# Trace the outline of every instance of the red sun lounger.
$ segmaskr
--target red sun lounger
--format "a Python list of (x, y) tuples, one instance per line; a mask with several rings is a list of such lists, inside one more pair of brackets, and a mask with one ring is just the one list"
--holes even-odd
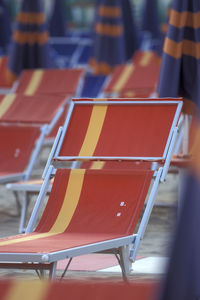
[(159, 64), (161, 63), (161, 59), (160, 56), (157, 55), (156, 52), (150, 50), (146, 51), (141, 51), (139, 50), (135, 52), (132, 58), (132, 62), (135, 64), (140, 65), (146, 65)]
[[(56, 173), (52, 189), (45, 210), (39, 223), (34, 232), (11, 237), (0, 240), (0, 267), (29, 267), (34, 268), (39, 266), (39, 269), (49, 269), (53, 277), (56, 267), (56, 262), (65, 258), (72, 258), (78, 255), (82, 255), (99, 251), (109, 250), (120, 255), (122, 265), (124, 264), (124, 259), (128, 252), (122, 246), (133, 245), (136, 238), (134, 231), (143, 207), (153, 174), (152, 170), (125, 170), (118, 172), (115, 170), (95, 170), (73, 169), (75, 170), (58, 169)], [(128, 271), (122, 266), (123, 272)]]
[(0, 122), (3, 122), (12, 124), (16, 123), (31, 124), (36, 124), (41, 125), (48, 124), (48, 132), (50, 132), (60, 117), (64, 109), (67, 104), (68, 99), (66, 96), (60, 95), (40, 94), (31, 96), (27, 96), (22, 94), (9, 94), (5, 95), (0, 95)]
[(84, 72), (84, 69), (52, 69), (46, 70), (40, 69), (42, 70), (25, 70), (20, 77), (18, 83), (15, 93), (21, 93), (27, 95), (31, 95), (40, 93), (61, 94), (75, 96), (78, 92), (79, 88), (81, 87), (81, 83)]
[(148, 280), (137, 280), (127, 283), (123, 281), (115, 281), (114, 279), (100, 280), (71, 280), (60, 282), (56, 281), (52, 282), (32, 280), (17, 280), (5, 279), (0, 281), (0, 300), (7, 300), (26, 299), (31, 290), (31, 300), (66, 300), (66, 294), (68, 299), (78, 300), (83, 299), (94, 300), (92, 299), (104, 300), (111, 300), (109, 299), (122, 300), (125, 298), (127, 300), (154, 300), (157, 295), (160, 284), (158, 281)]
[(24, 179), (22, 180), (28, 179), (32, 170), (34, 162), (37, 157), (41, 147), (44, 137), (46, 133), (46, 126), (42, 127), (26, 125), (8, 125), (2, 124), (0, 127), (0, 138), (1, 142), (0, 155), (0, 184), (5, 183)]
[(138, 55), (138, 59), (136, 56), (136, 61), (126, 64), (121, 65), (116, 67), (113, 73), (103, 91), (105, 95), (113, 95), (121, 97), (130, 97), (128, 98), (138, 97), (143, 98), (148, 97), (155, 92), (156, 87), (158, 80), (160, 69), (160, 59), (152, 59), (152, 53), (147, 53), (143, 55)]
[[(130, 272), (130, 264), (134, 261), (140, 241), (144, 234), (154, 203), (159, 183), (164, 180), (168, 168), (177, 131), (177, 125), (183, 102), (174, 100), (162, 101), (123, 101), (115, 100), (95, 101), (82, 99), (72, 102), (64, 128), (59, 130), (44, 172), (44, 182), (41, 189), (25, 234), (0, 240), (0, 267), (46, 269), (50, 270), (50, 276), (54, 278), (57, 261), (66, 258), (72, 258), (80, 255), (97, 252), (107, 252), (115, 254), (119, 259), (124, 277)], [(93, 170), (77, 169), (65, 170), (65, 164), (72, 160), (77, 161), (91, 160), (96, 161), (133, 161), (162, 162), (163, 166), (153, 170), (146, 169), (136, 170), (132, 169), (120, 170)], [(38, 226), (36, 225), (40, 212), (40, 208), (49, 187), (50, 180), (55, 173), (55, 178), (48, 202)], [(134, 231), (143, 207), (146, 198), (146, 206), (138, 230)], [(58, 164), (63, 168), (56, 171), (56, 164)]]
[[(31, 96), (27, 96), (22, 94), (8, 94), (6, 95), (0, 95), (0, 124), (9, 124), (11, 125), (22, 124), (30, 127), (30, 125), (36, 125), (40, 126), (45, 125), (45, 138), (48, 133), (52, 134), (54, 129), (64, 110), (68, 108), (67, 97), (60, 95), (40, 94)], [(17, 203), (21, 203), (20, 220), (19, 229), (21, 233), (24, 229), (24, 220), (25, 214), (22, 212), (27, 209), (27, 204), (30, 201), (26, 197), (17, 191), (14, 191)], [(3, 164), (0, 168), (1, 175), (0, 182), (12, 182), (11, 173), (6, 175), (9, 176), (8, 181), (5, 177), (6, 170), (3, 171)], [(14, 131), (12, 135), (14, 135), (14, 139), (23, 138), (18, 136), (18, 132), (15, 132), (15, 126)], [(12, 175), (15, 174), (14, 170), (14, 166), (10, 162), (10, 157), (8, 157), (7, 160), (8, 165), (12, 165), (13, 170)], [(22, 175), (24, 176), (15, 177), (21, 180), (24, 179), (28, 179), (30, 175), (26, 176)], [(21, 163), (22, 170), (20, 174), (24, 172), (24, 165), (22, 159)], [(12, 153), (6, 151), (7, 144), (5, 144), (5, 152), (12, 157)], [(34, 145), (30, 144), (30, 150), (32, 151)], [(33, 131), (39, 132), (38, 128), (34, 129), (33, 127)], [(43, 147), (44, 140), (43, 143), (39, 145)], [(2, 160), (4, 160), (3, 154), (2, 152)], [(26, 166), (28, 162), (24, 160)], [(24, 146), (26, 145), (26, 141), (24, 141)], [(18, 163), (20, 167), (20, 162), (18, 162)], [(27, 144), (29, 141), (27, 139)], [(7, 131), (4, 132), (7, 134)], [(10, 142), (12, 141), (13, 137)]]

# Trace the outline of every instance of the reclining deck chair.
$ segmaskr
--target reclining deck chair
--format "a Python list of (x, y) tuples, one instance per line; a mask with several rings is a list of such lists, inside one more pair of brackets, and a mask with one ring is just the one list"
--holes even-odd
[(131, 63), (121, 65), (116, 67), (110, 79), (104, 89), (104, 95), (123, 97), (134, 98), (140, 97), (141, 98), (150, 97), (155, 91), (158, 80), (160, 69), (160, 61), (159, 57), (155, 58), (151, 51), (145, 53), (138, 53), (135, 58)]
[[(63, 95), (70, 98), (75, 97), (79, 95), (82, 89), (82, 85), (84, 70), (80, 68), (78, 69), (56, 69), (42, 70), (44, 69), (38, 70), (27, 70), (23, 71), (18, 81), (15, 86), (15, 92), (18, 93), (28, 95), (48, 94), (55, 95)], [(53, 130), (45, 139), (45, 144), (52, 144), (52, 142), (55, 137)], [(58, 124), (55, 123), (56, 133), (58, 129), (63, 117), (66, 118), (67, 104), (65, 110), (61, 116), (61, 120), (58, 120)]]
[[(53, 95), (43, 94), (28, 96), (21, 94), (9, 94), (7, 95), (0, 95), (0, 124), (4, 123), (13, 125), (16, 124), (43, 126), (45, 126), (45, 137), (52, 132), (56, 123), (60, 117), (63, 111), (67, 106), (67, 100), (65, 96), (59, 95)], [(25, 213), (27, 209), (30, 202), (26, 194), (18, 191), (17, 190), (13, 190), (18, 205), (17, 205), (20, 210), (20, 216), (19, 232), (24, 232)], [(30, 175), (25, 177), (19, 177), (19, 180), (25, 179), (29, 179)], [(12, 185), (12, 180), (8, 181), (5, 181)], [(44, 143), (44, 139), (40, 146), (41, 148)]]
[(46, 132), (46, 126), (41, 127), (37, 126), (29, 125), (24, 125), (0, 124), (0, 138), (1, 142), (0, 155), (0, 184), (20, 180), (24, 180), (29, 178), (35, 161), (41, 148), (42, 143)]
[[(159, 182), (165, 180), (177, 132), (177, 125), (182, 105), (181, 101), (113, 101), (94, 101), (93, 100), (72, 101), (64, 128), (59, 130), (44, 172), (44, 182), (41, 189), (25, 234), (5, 238), (0, 240), (0, 268), (26, 268), (50, 271), (50, 278), (55, 276), (57, 261), (66, 258), (71, 258), (88, 253), (103, 252), (115, 254), (121, 266), (124, 278), (130, 271), (130, 262), (134, 261), (140, 241), (144, 234), (153, 205)], [(100, 160), (154, 161), (164, 163), (164, 166), (154, 171), (148, 169), (134, 170), (101, 170), (65, 169), (65, 164), (72, 160), (90, 160)], [(39, 223), (35, 228), (40, 210), (41, 204), (44, 199), (50, 180), (55, 173), (55, 178), (48, 202)], [(148, 192), (148, 199), (137, 234), (135, 228), (142, 210)], [(55, 163), (62, 167), (56, 171)], [(152, 178), (154, 178), (153, 184), (151, 185)]]
[(38, 70), (27, 70), (23, 71), (19, 79), (15, 92), (20, 93), (27, 95), (39, 94), (42, 93), (70, 95), (73, 96), (79, 93), (79, 89), (81, 89), (82, 83), (82, 78), (85, 70), (81, 69), (54, 69), (42, 70), (44, 69)]
[(0, 122), (11, 123), (36, 124), (41, 125), (48, 124), (48, 132), (51, 132), (55, 124), (60, 117), (68, 100), (68, 98), (62, 95), (38, 94), (39, 95), (28, 96), (21, 94), (9, 94), (5, 95), (0, 95)]
[[(0, 184), (4, 184), (21, 180), (27, 180), (29, 179), (36, 161), (40, 152), (45, 136), (47, 132), (47, 126), (28, 125), (5, 124), (0, 124), (0, 138), (1, 142), (0, 153)], [(28, 201), (24, 201), (22, 206), (17, 193), (18, 192), (14, 192), (18, 209), (21, 216), (20, 219), (23, 220), (27, 209), (26, 205)]]

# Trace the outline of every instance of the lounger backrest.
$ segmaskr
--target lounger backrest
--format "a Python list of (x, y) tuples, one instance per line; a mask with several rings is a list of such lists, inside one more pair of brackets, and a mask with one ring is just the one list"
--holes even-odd
[(35, 232), (48, 232), (53, 233), (64, 232), (81, 234), (85, 233), (87, 240), (87, 234), (96, 234), (98, 240), (98, 234), (103, 234), (121, 236), (133, 233), (146, 197), (152, 177), (154, 171), (146, 170), (123, 170), (119, 172), (115, 170), (92, 170), (76, 169), (72, 170), (64, 169), (58, 169), (56, 173), (51, 193), (45, 210), (38, 226)]
[(71, 116), (64, 126), (63, 134), (57, 149), (55, 156), (56, 160), (62, 157), (104, 157), (117, 158), (124, 157), (131, 158), (135, 157), (142, 158), (149, 158), (153, 160), (160, 160), (165, 159), (168, 149), (173, 130), (177, 123), (181, 108), (181, 101), (136, 101), (136, 99), (133, 101), (119, 101), (112, 99), (112, 101), (75, 101)]
[(7, 172), (10, 173), (24, 172), (25, 169), (28, 164), (33, 150), (36, 142), (39, 137), (40, 133), (40, 127), (30, 126), (0, 125), (0, 139), (1, 143), (0, 152), (0, 172), (5, 173)]
[(64, 105), (66, 102), (66, 97), (61, 95), (40, 94), (38, 95), (28, 96), (21, 94), (10, 94), (6, 95), (0, 95), (0, 122), (19, 123), (23, 123), (46, 124), (50, 124), (59, 111)]
[(69, 94), (73, 96), (76, 94), (77, 89), (84, 72), (83, 69), (58, 69), (44, 70), (25, 70), (20, 77), (16, 91), (18, 93), (22, 93), (27, 95), (31, 95), (41, 93), (65, 94)]

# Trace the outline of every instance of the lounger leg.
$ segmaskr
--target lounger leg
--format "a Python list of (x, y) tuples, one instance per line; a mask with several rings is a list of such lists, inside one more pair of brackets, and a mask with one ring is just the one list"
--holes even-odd
[(53, 280), (56, 276), (56, 274), (57, 262), (53, 262), (55, 263), (52, 263), (49, 274), (49, 280)]
[(45, 279), (46, 271), (42, 269), (40, 270), (35, 270), (40, 280), (44, 280)]
[(61, 276), (60, 280), (62, 280), (64, 277), (69, 267), (69, 265), (70, 265), (73, 258), (71, 257), (68, 262), (62, 275)]
[(28, 208), (29, 198), (26, 192), (24, 194), (23, 200), (22, 198), (23, 203), (21, 205), (21, 213), (20, 220), (19, 229), (19, 233), (21, 233), (25, 232), (25, 223), (27, 211)]
[(13, 193), (15, 197), (17, 209), (17, 215), (20, 216), (21, 212), (21, 206), (19, 198), (19, 196), (18, 192), (14, 191), (13, 192)]
[(120, 264), (122, 271), (123, 279), (126, 280), (128, 279), (128, 274), (129, 276), (131, 271), (132, 265), (130, 259), (130, 250), (129, 245), (125, 245), (127, 246), (120, 247), (119, 250), (120, 260)]
[(20, 192), (14, 191), (14, 193), (16, 201), (18, 213), (20, 217), (19, 229), (19, 233), (23, 233), (25, 230), (25, 222), (26, 216), (28, 205), (29, 199), (26, 192), (24, 192), (24, 194), (21, 198), (20, 196)]

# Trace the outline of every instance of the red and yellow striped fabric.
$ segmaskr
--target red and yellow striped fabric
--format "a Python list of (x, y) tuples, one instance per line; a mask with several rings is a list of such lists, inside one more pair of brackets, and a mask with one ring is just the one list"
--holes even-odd
[(20, 94), (8, 94), (6, 95), (0, 95), (0, 122), (15, 123), (21, 122), (23, 123), (46, 124), (50, 124), (53, 118), (61, 107), (66, 103), (66, 97), (61, 95), (39, 94), (31, 96), (28, 96)]
[(155, 64), (156, 64), (160, 65), (161, 61), (161, 57), (156, 54), (156, 52), (152, 51), (148, 50), (150, 51), (136, 51), (133, 56), (132, 58), (132, 62), (135, 64), (139, 65), (144, 66)]
[(128, 283), (120, 281), (111, 280), (103, 280), (100, 281), (94, 280), (71, 280), (60, 282), (36, 281), (30, 280), (31, 281), (16, 280), (4, 280), (0, 281), (0, 296), (1, 300), (22, 300), (27, 299), (28, 294), (30, 300), (65, 300), (66, 296), (74, 300), (84, 299), (91, 300), (89, 299), (108, 300), (113, 298), (117, 300), (121, 300), (125, 298), (128, 300), (151, 300), (155, 299), (160, 283), (157, 281), (148, 280), (144, 281), (140, 280), (131, 281)]
[(57, 170), (48, 202), (39, 224), (33, 233), (4, 238), (0, 240), (0, 253), (48, 253), (99, 242), (130, 235), (133, 233), (142, 209), (149, 187), (153, 175), (153, 171), (147, 170), (123, 170), (119, 172), (115, 170), (87, 170), (81, 169), (65, 170)]
[(19, 79), (19, 83), (16, 92), (21, 93), (27, 95), (31, 95), (40, 93), (59, 94), (70, 95), (75, 96), (78, 86), (83, 75), (84, 71), (83, 69), (53, 69), (49, 70), (39, 69), (37, 70), (25, 70), (22, 74)]
[(108, 84), (103, 91), (108, 94), (113, 93), (117, 93), (121, 97), (149, 97), (155, 90), (157, 83), (159, 75), (160, 69), (160, 64), (161, 60), (157, 55), (150, 51), (146, 52), (139, 51), (135, 54), (133, 58), (133, 62), (128, 64), (124, 64), (116, 67)]
[(104, 105), (92, 104), (92, 100), (90, 104), (82, 105), (78, 103), (74, 106), (73, 114), (63, 141), (59, 156), (104, 156), (151, 157), (162, 157), (173, 119), (177, 108), (177, 104), (168, 104), (152, 105), (147, 103), (134, 105), (124, 105), (120, 104), (110, 105)]

